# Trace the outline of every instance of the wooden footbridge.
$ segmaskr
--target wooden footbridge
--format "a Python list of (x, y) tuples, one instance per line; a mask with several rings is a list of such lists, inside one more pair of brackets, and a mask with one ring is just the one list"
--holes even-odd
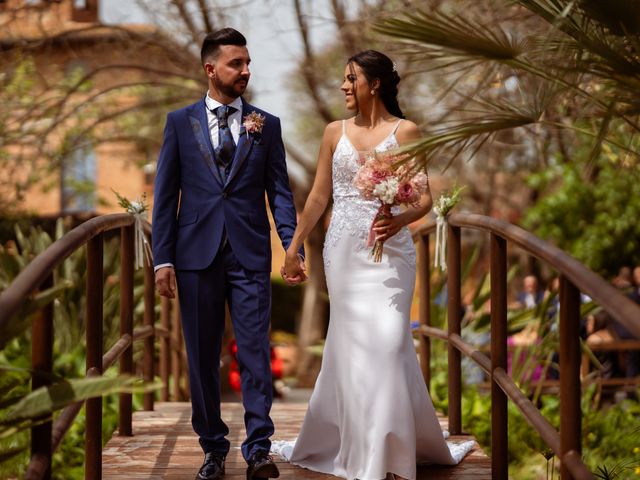
[[(105, 480), (137, 479), (156, 480), (181, 480), (194, 478), (203, 459), (203, 455), (190, 423), (191, 410), (189, 402), (158, 403), (153, 411), (135, 412), (133, 419), (134, 436), (114, 436), (108, 443), (103, 452), (102, 475)], [(487, 480), (491, 478), (490, 461), (478, 445), (459, 466), (453, 467), (432, 466), (419, 468), (418, 478), (441, 480), (448, 479), (468, 479)], [(245, 480), (246, 464), (243, 459), (239, 447), (244, 438), (243, 411), (241, 403), (225, 403), (223, 407), (223, 417), (230, 429), (229, 439), (232, 445), (227, 459), (225, 480)], [(307, 403), (275, 403), (271, 414), (276, 427), (275, 439), (292, 439), (296, 437), (307, 407)], [(303, 469), (279, 460), (275, 457), (283, 479), (311, 480), (331, 479), (336, 477)], [(451, 441), (469, 440), (469, 436), (454, 436)], [(441, 424), (446, 428), (447, 420), (441, 417)]]
[[(449, 215), (447, 228), (448, 248), (447, 258), (448, 322), (446, 331), (430, 326), (429, 236), (436, 227), (432, 222), (413, 236), (417, 244), (420, 308), (420, 355), (425, 382), (430, 383), (431, 338), (443, 340), (448, 344), (448, 418), (441, 419), (455, 439), (463, 439), (461, 402), (462, 394), (461, 354), (469, 357), (488, 375), (491, 392), (491, 459), (478, 447), (457, 467), (427, 467), (419, 469), (419, 478), (490, 478), (506, 480), (508, 476), (507, 402), (511, 401), (560, 461), (562, 478), (594, 479), (581, 457), (580, 292), (584, 292), (640, 339), (640, 308), (601, 278), (562, 251), (516, 226), (488, 217), (470, 214)], [(203, 458), (190, 425), (189, 403), (169, 403), (170, 394), (175, 399), (185, 386), (183, 353), (178, 316), (172, 313), (168, 301), (162, 301), (158, 322), (152, 267), (145, 268), (142, 325), (134, 327), (134, 218), (126, 213), (98, 217), (84, 223), (57, 241), (29, 264), (0, 296), (0, 332), (11, 332), (12, 322), (20, 322), (21, 307), (37, 292), (53, 286), (54, 271), (70, 254), (86, 245), (87, 258), (86, 347), (86, 369), (88, 377), (100, 376), (118, 361), (120, 373), (140, 376), (148, 382), (159, 376), (163, 386), (158, 404), (153, 393), (145, 394), (143, 411), (133, 413), (131, 393), (120, 393), (118, 433), (102, 448), (102, 398), (86, 399), (85, 479), (92, 480), (104, 478), (125, 479), (192, 479)], [(507, 241), (552, 266), (560, 275), (560, 432), (555, 429), (507, 373)], [(483, 231), (490, 236), (491, 256), (491, 350), (489, 356), (462, 340), (459, 310), (461, 303), (461, 228)], [(103, 292), (104, 288), (103, 249), (104, 234), (113, 230), (120, 230), (120, 339), (107, 350), (103, 352)], [(35, 424), (31, 431), (31, 460), (25, 478), (29, 480), (51, 479), (51, 458), (83, 405), (79, 402), (67, 406), (53, 423), (49, 417)], [(52, 382), (54, 328), (52, 303), (48, 303), (32, 320), (32, 346), (33, 388), (47, 388)], [(244, 466), (238, 447), (244, 434), (240, 404), (229, 403), (222, 410), (231, 429), (232, 450), (228, 459), (227, 479), (244, 478)], [(300, 426), (306, 404), (279, 403), (273, 409), (277, 438), (286, 439), (294, 437)], [(329, 477), (279, 463), (284, 478), (308, 479)], [(142, 342), (142, 358), (137, 366), (133, 360), (133, 344)]]

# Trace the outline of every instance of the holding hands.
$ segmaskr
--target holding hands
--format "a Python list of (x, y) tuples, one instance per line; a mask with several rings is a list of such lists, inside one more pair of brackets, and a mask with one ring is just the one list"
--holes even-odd
[(287, 251), (285, 258), (285, 263), (280, 272), (286, 283), (290, 286), (294, 286), (306, 280), (307, 279), (305, 261), (298, 253)]

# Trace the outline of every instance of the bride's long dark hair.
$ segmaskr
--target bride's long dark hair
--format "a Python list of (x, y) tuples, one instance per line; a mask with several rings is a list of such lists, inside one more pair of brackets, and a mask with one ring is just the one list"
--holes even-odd
[(393, 115), (400, 118), (405, 118), (400, 108), (397, 97), (398, 93), (398, 85), (400, 78), (392, 61), (389, 57), (382, 53), (374, 50), (367, 50), (358, 53), (349, 58), (348, 64), (356, 63), (361, 69), (370, 85), (375, 79), (379, 79), (380, 83), (379, 91), (380, 97), (387, 111)]

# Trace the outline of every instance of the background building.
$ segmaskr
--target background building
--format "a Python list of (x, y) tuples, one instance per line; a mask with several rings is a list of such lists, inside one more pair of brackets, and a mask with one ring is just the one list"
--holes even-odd
[[(163, 112), (172, 108), (172, 104), (187, 103), (196, 93), (176, 83), (173, 93), (168, 78), (179, 75), (181, 84), (186, 84), (185, 77), (195, 76), (193, 58), (176, 53), (182, 49), (152, 25), (103, 26), (98, 17), (98, 0), (80, 2), (71, 0), (31, 2), (9, 1), (0, 2), (0, 67), (8, 79), (27, 64), (32, 72), (28, 106), (23, 102), (8, 113), (20, 122), (25, 134), (21, 138), (19, 131), (2, 144), (14, 162), (1, 163), (0, 168), (25, 185), (21, 196), (7, 188), (2, 193), (4, 204), (17, 211), (46, 216), (80, 213), (105, 213), (119, 211), (112, 189), (132, 199), (144, 193), (151, 194), (156, 159), (162, 137)], [(39, 104), (46, 104), (48, 112), (37, 108)]]

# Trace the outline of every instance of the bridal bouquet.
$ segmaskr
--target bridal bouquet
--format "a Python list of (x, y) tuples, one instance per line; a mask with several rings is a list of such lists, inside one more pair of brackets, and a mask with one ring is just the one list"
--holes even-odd
[(373, 246), (371, 254), (375, 262), (381, 262), (383, 247), (383, 241), (375, 240), (374, 225), (378, 220), (391, 217), (391, 207), (397, 205), (408, 205), (417, 206), (422, 195), (428, 191), (428, 177), (423, 171), (419, 171), (408, 162), (398, 165), (405, 157), (388, 153), (367, 152), (364, 156), (362, 163), (354, 179), (354, 185), (367, 200), (380, 200), (380, 207), (372, 222), (367, 241), (367, 247)]

